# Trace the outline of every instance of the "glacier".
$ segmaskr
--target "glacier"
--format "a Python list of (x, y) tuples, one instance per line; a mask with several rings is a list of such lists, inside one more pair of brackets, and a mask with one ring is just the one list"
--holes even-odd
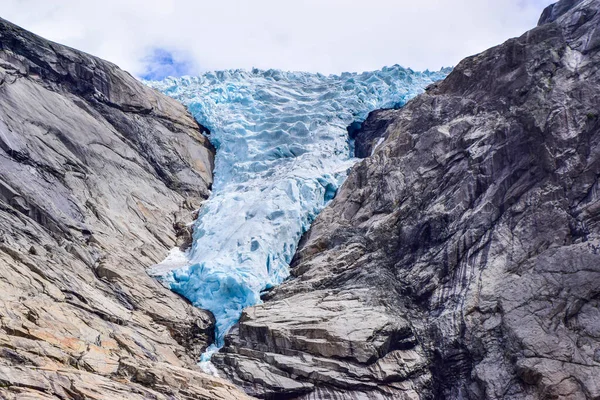
[(331, 75), (273, 70), (236, 70), (213, 72), (194, 77), (171, 78), (145, 83), (184, 103), (197, 121), (211, 131), (209, 138), (217, 150), (212, 193), (200, 209), (194, 228), (192, 247), (183, 255), (174, 250), (164, 262), (150, 269), (149, 273), (159, 278), (164, 284), (191, 301), (194, 305), (212, 311), (216, 320), (215, 342), (203, 356), (202, 361), (207, 361), (212, 353), (223, 345), (225, 333), (240, 319), (243, 308), (261, 303), (260, 293), (281, 283), (289, 276), (289, 266), (300, 238), (320, 211), (332, 199), (345, 178), (348, 170), (356, 161), (346, 128), (352, 123), (364, 120), (371, 110), (400, 107), (430, 84), (444, 78), (450, 71), (449, 67), (436, 72), (416, 72), (396, 65), (371, 72)]

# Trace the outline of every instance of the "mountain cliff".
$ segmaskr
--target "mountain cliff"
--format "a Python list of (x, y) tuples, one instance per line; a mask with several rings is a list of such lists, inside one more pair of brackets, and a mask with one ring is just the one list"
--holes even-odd
[[(600, 129), (600, 0), (562, 0), (545, 10), (537, 27), (522, 36), (462, 61), (444, 81), (433, 85), (402, 108), (373, 111), (364, 123), (348, 128), (361, 161), (352, 168), (333, 201), (319, 214), (294, 254), (290, 279), (262, 294), (263, 304), (245, 309), (213, 360), (221, 374), (253, 396), (271, 399), (600, 399)], [(158, 284), (145, 273), (146, 267), (159, 263), (170, 248), (192, 241), (189, 225), (212, 188), (215, 151), (197, 123), (181, 104), (147, 87), (108, 62), (43, 39), (0, 19), (0, 302), (0, 397), (10, 399), (220, 399), (248, 398), (233, 385), (200, 372), (195, 362), (214, 340), (215, 318)], [(281, 80), (275, 71), (252, 72), (264, 85), (257, 100), (282, 99), (269, 80)], [(308, 106), (328, 104), (332, 94), (317, 84), (315, 98), (300, 96), (308, 107), (292, 114), (322, 113)], [(302, 156), (281, 137), (271, 161)], [(231, 168), (251, 167), (254, 179), (261, 168), (240, 161), (238, 141), (232, 141)], [(346, 116), (335, 127), (344, 157)], [(269, 123), (293, 124), (304, 138), (293, 115)], [(356, 87), (356, 76), (343, 76), (345, 88)], [(212, 111), (190, 103), (190, 110)], [(323, 200), (334, 195), (324, 189)], [(239, 105), (226, 112), (241, 112)], [(247, 179), (234, 183), (242, 188)]]
[(520, 37), (462, 61), (444, 81), (433, 86), (399, 110), (373, 113), (355, 137), (365, 137), (365, 156), (371, 153), (375, 136), (385, 138), (372, 155), (354, 167), (332, 203), (318, 217), (304, 237), (291, 265), (293, 277), (264, 296), (265, 303), (245, 310), (237, 327), (227, 336), (223, 350), (212, 358), (223, 373), (254, 395), (265, 398), (323, 399), (328, 398), (361, 399), (477, 398), (506, 399), (600, 398), (600, 190), (600, 0), (563, 0), (545, 10), (538, 26)]
[(232, 385), (201, 373), (195, 365), (198, 356), (213, 339), (214, 319), (210, 313), (197, 309), (147, 276), (144, 268), (161, 261), (168, 249), (187, 240), (186, 224), (193, 220), (193, 213), (208, 195), (212, 180), (214, 150), (202, 133), (202, 129), (179, 103), (151, 89), (108, 62), (42, 39), (0, 18), (0, 304), (0, 397), (9, 399), (70, 398), (102, 399), (245, 398)]

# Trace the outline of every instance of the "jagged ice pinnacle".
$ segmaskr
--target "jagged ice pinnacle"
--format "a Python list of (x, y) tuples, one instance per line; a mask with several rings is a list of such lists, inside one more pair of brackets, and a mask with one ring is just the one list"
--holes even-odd
[(424, 90), (426, 86), (445, 77), (450, 70), (416, 72), (395, 65), (378, 71), (325, 76), (320, 74), (287, 72), (275, 70), (225, 71), (210, 73), (197, 77), (170, 78), (149, 84), (186, 105), (197, 120), (211, 131), (210, 139), (217, 149), (212, 194), (201, 208), (194, 229), (192, 246), (180, 262), (173, 262), (176, 252), (165, 262), (151, 269), (150, 273), (159, 277), (163, 283), (192, 301), (195, 306), (212, 311), (216, 319), (216, 342), (202, 358), (206, 361), (214, 351), (223, 345), (224, 334), (238, 321), (243, 308), (260, 303), (260, 292), (282, 282), (289, 274), (289, 265), (300, 238), (323, 207), (333, 198), (347, 171), (355, 162), (346, 129), (354, 121), (362, 121), (373, 109), (398, 107)]

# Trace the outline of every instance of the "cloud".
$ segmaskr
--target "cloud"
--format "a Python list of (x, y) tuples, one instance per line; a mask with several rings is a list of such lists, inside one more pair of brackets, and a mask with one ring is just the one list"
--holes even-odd
[(416, 69), (434, 69), (457, 64), (461, 59), (521, 34), (535, 25), (541, 12), (553, 0), (371, 0), (367, 1), (345, 0), (143, 0), (104, 0), (100, 2), (89, 0), (3, 0), (1, 16), (47, 38), (85, 51), (109, 60), (138, 76), (159, 77), (169, 74), (197, 74), (207, 70), (238, 68), (276, 68), (330, 73), (379, 69), (385, 65), (398, 64)]
[(157, 48), (152, 50), (150, 54), (142, 59), (142, 63), (145, 67), (144, 72), (140, 74), (140, 77), (147, 80), (160, 80), (169, 76), (180, 76), (193, 74), (198, 71), (194, 61), (185, 54), (178, 54), (166, 49)]

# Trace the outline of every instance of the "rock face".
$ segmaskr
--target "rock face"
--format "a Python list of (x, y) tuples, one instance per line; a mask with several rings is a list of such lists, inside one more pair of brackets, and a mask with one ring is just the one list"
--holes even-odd
[(161, 260), (178, 241), (185, 241), (185, 225), (210, 191), (214, 151), (198, 125), (180, 104), (148, 88), (112, 64), (36, 36), (0, 19), (0, 304), (0, 397), (9, 399), (50, 398), (104, 399), (241, 398), (246, 397), (229, 384), (200, 373), (194, 362), (212, 339), (213, 315), (193, 307), (146, 275), (145, 268)]
[(293, 263), (293, 278), (266, 295), (265, 304), (245, 310), (237, 330), (228, 336), (225, 349), (213, 359), (221, 370), (250, 393), (265, 398), (423, 399), (427, 398), (512, 399), (600, 399), (600, 104), (600, 0), (561, 1), (545, 11), (539, 26), (526, 34), (461, 62), (449, 77), (400, 109), (370, 120), (388, 127), (376, 136), (387, 138), (372, 155), (356, 166), (330, 206), (323, 211), (304, 238)]
[(354, 153), (357, 158), (365, 158), (371, 155), (376, 147), (384, 141), (383, 134), (394, 119), (396, 113), (391, 108), (372, 111), (364, 122), (360, 123), (353, 123), (348, 129), (349, 137), (354, 140)]

